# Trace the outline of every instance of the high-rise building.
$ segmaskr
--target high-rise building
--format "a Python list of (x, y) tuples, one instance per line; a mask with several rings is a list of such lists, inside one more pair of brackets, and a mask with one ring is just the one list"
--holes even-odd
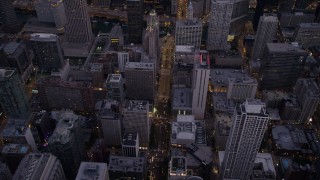
[(234, 2), (232, 14), (230, 25), (229, 33), (234, 34), (238, 34), (243, 26), (248, 20), (249, 4), (249, 0), (235, 0)]
[(271, 43), (275, 37), (278, 24), (278, 19), (276, 15), (272, 14), (264, 14), (264, 15), (260, 17), (258, 28), (256, 34), (256, 36), (252, 53), (252, 56), (253, 60), (259, 59), (262, 58), (263, 54), (265, 50), (266, 46), (267, 43)]
[(93, 37), (92, 32), (90, 18), (88, 15), (87, 10), (87, 1), (85, 0), (67, 0), (69, 1), (64, 1), (65, 9), (66, 14), (68, 23), (65, 31), (66, 41), (70, 43), (87, 43), (91, 42)]
[(10, 42), (8, 43), (3, 45), (2, 48), (6, 56), (7, 57), (3, 57), (2, 61), (0, 62), (0, 66), (3, 67), (7, 67), (16, 68), (17, 72), (18, 73), (23, 84), (25, 84), (29, 79), (31, 75), (32, 71), (31, 55), (30, 54), (27, 49), (25, 44), (22, 42), (19, 43), (15, 42)]
[(239, 77), (237, 78), (233, 77), (228, 78), (228, 83), (227, 98), (229, 99), (238, 100), (242, 101), (248, 98), (254, 99), (252, 98), (254, 98), (257, 91), (258, 85), (258, 83), (256, 79), (249, 76), (244, 76), (246, 77)]
[(10, 116), (15, 117), (24, 118), (28, 118), (30, 113), (30, 111), (28, 99), (24, 89), (19, 78), (16, 70), (11, 68), (1, 68), (0, 71), (0, 103), (4, 112)]
[(305, 123), (303, 122), (308, 122), (313, 115), (320, 101), (320, 91), (319, 87), (316, 82), (312, 79), (304, 79), (300, 78), (302, 79), (298, 79), (295, 85), (293, 90), (295, 95), (296, 95), (299, 102), (301, 106), (302, 112), (301, 110), (301, 115), (299, 119), (300, 122)]
[(31, 152), (31, 150), (28, 144), (8, 144), (4, 146), (1, 152), (1, 155), (5, 161), (12, 174), (16, 171), (19, 165), (19, 164), (25, 156)]
[(278, 6), (279, 12), (291, 12), (294, 6), (295, 2), (295, 0), (280, 0), (279, 3), (279, 8)]
[(32, 153), (27, 155), (26, 155), (20, 163), (20, 164), (13, 177), (13, 180), (29, 179), (48, 180), (48, 179), (53, 180), (66, 180), (66, 178), (60, 162), (56, 157), (48, 153)]
[(109, 74), (106, 81), (107, 94), (107, 98), (110, 99), (116, 100), (120, 102), (123, 102), (124, 98), (123, 82), (121, 74)]
[(125, 66), (128, 61), (129, 63), (129, 53), (127, 52), (118, 52), (118, 64), (119, 70), (121, 73), (125, 72)]
[(302, 75), (305, 62), (306, 58), (309, 55), (306, 51), (294, 46), (290, 44), (280, 43), (267, 43), (265, 53), (265, 55), (262, 60), (260, 70), (261, 78), (260, 89), (284, 89), (291, 90), (295, 84), (298, 78)]
[(64, 28), (64, 27), (67, 23), (67, 18), (65, 12), (64, 4), (63, 1), (55, 0), (57, 1), (41, 0), (37, 0), (33, 2), (37, 15), (38, 21), (42, 22), (53, 23), (55, 24), (56, 28)]
[(122, 152), (123, 156), (128, 157), (138, 157), (139, 155), (139, 135), (136, 133), (128, 133), (124, 134), (122, 142)]
[(136, 100), (143, 100), (152, 101), (154, 100), (155, 86), (155, 70), (154, 63), (140, 62), (127, 62), (126, 67), (125, 65), (126, 86), (127, 87), (126, 92), (127, 99)]
[(159, 53), (159, 18), (156, 13), (155, 10), (152, 10), (149, 15), (147, 19), (147, 28), (144, 33), (143, 45), (145, 50), (151, 59), (158, 59)]
[(281, 13), (280, 16), (279, 21), (281, 28), (294, 28), (300, 24), (303, 23), (311, 23), (313, 22), (315, 17), (314, 14), (307, 13), (301, 12), (293, 12), (289, 13)]
[(77, 172), (78, 168), (80, 164), (85, 158), (85, 151), (84, 142), (80, 126), (80, 121), (79, 116), (70, 111), (65, 111), (60, 113), (56, 128), (53, 134), (48, 142), (48, 146), (46, 150), (54, 155), (59, 159), (61, 163), (67, 179), (75, 179)]
[(309, 5), (310, 1), (311, 0), (296, 0), (295, 3), (295, 8), (298, 9), (303, 9), (301, 10), (307, 9), (305, 8)]
[(149, 143), (150, 127), (150, 122), (148, 114), (149, 112), (149, 103), (146, 101), (137, 101), (129, 100), (131, 101), (126, 101), (123, 111), (123, 120), (124, 132), (127, 133), (137, 133), (139, 136), (139, 140), (140, 146), (144, 147), (148, 147)]
[(49, 72), (54, 71), (56, 72), (63, 68), (64, 62), (63, 56), (61, 50), (58, 36), (54, 34), (38, 33), (34, 34), (31, 34), (30, 40), (29, 42), (34, 54), (33, 65), (40, 71)]
[(41, 103), (43, 108), (47, 110), (56, 109), (60, 109), (64, 108), (69, 109), (80, 111), (93, 111), (94, 107), (94, 103), (93, 96), (92, 87), (91, 83), (81, 82), (75, 82), (65, 81), (57, 77), (46, 77), (41, 79), (37, 82), (37, 86), (39, 93), (39, 99)]
[(119, 104), (117, 101), (105, 100), (101, 102), (101, 110), (100, 108), (99, 113), (98, 120), (100, 121), (102, 129), (103, 137), (105, 141), (105, 144), (109, 146), (120, 146), (122, 141), (122, 118), (120, 110)]
[(229, 47), (228, 46), (227, 40), (229, 32), (231, 19), (232, 15), (233, 7), (234, 4), (232, 0), (213, 0), (211, 4), (211, 12), (209, 22), (208, 32), (207, 49), (210, 50), (225, 50)]
[(200, 51), (198, 55), (195, 56), (199, 58), (196, 58), (195, 60), (193, 72), (192, 91), (193, 96), (192, 97), (192, 113), (195, 117), (197, 119), (204, 119), (204, 117), (206, 105), (207, 96), (210, 73), (209, 53), (206, 51)]
[(296, 28), (293, 37), (294, 41), (297, 42), (301, 43), (304, 48), (308, 48), (312, 46), (319, 46), (320, 44), (320, 23), (300, 23)]
[(11, 33), (17, 33), (20, 29), (21, 26), (20, 25), (16, 16), (12, 3), (12, 1), (2, 1), (4, 0), (0, 1), (0, 22), (2, 21), (4, 26), (3, 30), (6, 32)]
[(12, 180), (12, 174), (9, 169), (7, 165), (4, 163), (0, 162), (0, 179), (3, 180)]
[(81, 162), (81, 164), (79, 168), (78, 173), (75, 180), (82, 180), (87, 179), (87, 180), (91, 179), (98, 180), (110, 180), (109, 177), (108, 168), (106, 163), (88, 162)]
[(225, 154), (222, 164), (222, 170), (221, 174), (223, 179), (249, 179), (253, 169), (255, 159), (257, 154), (266, 129), (269, 121), (269, 116), (266, 111), (266, 107), (264, 103), (257, 99), (247, 99), (244, 103), (236, 107), (233, 117), (233, 123), (229, 137), (227, 142)]
[(200, 49), (201, 44), (202, 32), (202, 22), (201, 20), (197, 20), (193, 18), (193, 9), (191, 1), (188, 6), (187, 19), (178, 20), (176, 23), (175, 34), (175, 44), (178, 45), (193, 46), (197, 49)]
[(127, 8), (128, 28), (128, 43), (141, 44), (142, 40), (143, 24), (143, 0), (127, 0)]

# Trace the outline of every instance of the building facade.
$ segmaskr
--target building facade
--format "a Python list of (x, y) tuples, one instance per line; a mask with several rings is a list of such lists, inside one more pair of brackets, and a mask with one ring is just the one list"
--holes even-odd
[(149, 112), (149, 103), (146, 101), (138, 101), (128, 100), (130, 101), (126, 101), (124, 106), (123, 113), (123, 122), (124, 132), (127, 133), (137, 133), (139, 136), (139, 142), (141, 147), (148, 147), (149, 143), (150, 127), (150, 122), (148, 114)]
[(256, 33), (256, 37), (254, 43), (252, 54), (253, 61), (254, 60), (261, 59), (265, 50), (266, 46), (267, 43), (271, 43), (275, 37), (277, 28), (278, 26), (278, 19), (276, 15), (272, 14), (264, 14), (264, 15), (260, 17), (258, 28)]
[(143, 22), (143, 0), (127, 0), (127, 8), (128, 28), (128, 43), (141, 44), (142, 42)]
[(228, 48), (228, 44), (227, 40), (229, 32), (231, 19), (232, 15), (233, 7), (234, 4), (232, 0), (213, 0), (211, 4), (211, 12), (209, 21), (208, 34), (207, 46), (207, 50), (225, 50)]
[(227, 143), (225, 154), (222, 165), (222, 170), (221, 174), (223, 179), (249, 179), (253, 168), (255, 159), (257, 154), (266, 129), (269, 121), (269, 116), (266, 111), (266, 107), (264, 103), (257, 99), (247, 99), (246, 102), (240, 105), (235, 109), (233, 117), (233, 123), (229, 137)]
[(139, 135), (136, 133), (127, 133), (125, 134), (124, 134), (122, 142), (122, 152), (123, 156), (128, 157), (139, 157)]
[(48, 179), (53, 180), (66, 180), (62, 166), (59, 160), (54, 156), (48, 153), (33, 153), (26, 155), (20, 163), (20, 164), (13, 177), (13, 180), (28, 179), (35, 179), (44, 180)]
[(49, 72), (53, 71), (57, 72), (62, 68), (64, 64), (64, 60), (60, 46), (59, 39), (57, 35), (53, 34), (38, 33), (36, 34), (31, 34), (30, 40), (29, 42), (34, 54), (33, 63), (34, 67), (35, 67), (40, 71)]
[(158, 59), (159, 53), (159, 18), (156, 13), (155, 10), (152, 10), (147, 18), (147, 28), (144, 33), (143, 45), (145, 50), (151, 59)]
[(91, 179), (98, 180), (110, 180), (109, 177), (108, 168), (106, 163), (88, 162), (81, 162), (81, 164), (79, 168), (77, 176), (75, 180)]
[(4, 25), (4, 29), (3, 30), (7, 32), (13, 33), (17, 33), (20, 29), (21, 26), (20, 25), (14, 10), (12, 3), (12, 1), (0, 1), (0, 16)]
[(301, 43), (301, 44), (304, 48), (308, 48), (312, 46), (319, 46), (320, 44), (320, 23), (302, 23), (298, 25), (297, 24), (293, 37), (294, 41)]
[(107, 94), (107, 98), (110, 99), (116, 100), (120, 102), (123, 102), (124, 98), (125, 94), (124, 96), (123, 82), (121, 74), (109, 74), (106, 81)]
[(17, 71), (16, 69), (8, 68), (4, 69), (0, 69), (0, 101), (2, 108), (7, 115), (9, 116), (21, 118), (28, 118), (30, 113), (30, 109), (28, 99), (24, 89), (18, 76)]

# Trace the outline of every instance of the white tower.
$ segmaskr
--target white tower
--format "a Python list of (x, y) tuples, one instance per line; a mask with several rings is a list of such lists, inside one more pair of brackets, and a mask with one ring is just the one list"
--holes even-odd
[(240, 105), (235, 109), (233, 117), (233, 123), (229, 138), (227, 142), (225, 154), (222, 165), (222, 172), (221, 174), (223, 179), (249, 179), (253, 169), (255, 158), (257, 154), (266, 129), (268, 124), (269, 116), (266, 111), (266, 105), (258, 99), (247, 99), (244, 103)]

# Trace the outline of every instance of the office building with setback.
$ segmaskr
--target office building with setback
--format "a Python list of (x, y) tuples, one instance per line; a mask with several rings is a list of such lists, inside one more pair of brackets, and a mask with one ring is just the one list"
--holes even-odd
[(263, 57), (266, 46), (267, 43), (271, 43), (275, 37), (276, 36), (276, 32), (278, 25), (278, 19), (276, 15), (274, 14), (264, 14), (264, 15), (260, 17), (258, 28), (256, 33), (256, 37), (254, 43), (252, 54), (253, 61), (254, 60), (260, 59)]
[(23, 118), (28, 118), (30, 114), (30, 111), (28, 99), (24, 89), (22, 85), (16, 69), (10, 68), (0, 68), (0, 103), (2, 108), (7, 115), (12, 117)]
[(2, 48), (4, 52), (7, 55), (1, 60), (0, 65), (2, 67), (7, 67), (16, 68), (18, 74), (23, 84), (25, 84), (29, 79), (31, 75), (32, 71), (32, 57), (30, 52), (28, 51), (26, 46), (24, 42), (18, 42), (20, 43), (14, 42), (10, 42), (8, 43), (3, 45), (2, 47), (0, 45), (0, 49)]
[(315, 112), (318, 105), (319, 105), (320, 99), (320, 90), (318, 84), (312, 79), (305, 79), (301, 78), (299, 79), (298, 79), (294, 87), (293, 91), (295, 95), (296, 95), (300, 105), (301, 105), (301, 115), (299, 119), (300, 123), (307, 122), (308, 122)]
[(33, 153), (26, 155), (20, 163), (19, 167), (18, 168), (13, 176), (13, 180), (29, 179), (48, 180), (66, 180), (66, 178), (60, 162), (55, 156), (48, 153)]
[(57, 72), (62, 68), (64, 64), (64, 60), (61, 48), (60, 47), (59, 38), (57, 35), (53, 34), (39, 33), (34, 33), (36, 34), (31, 34), (29, 42), (34, 54), (33, 62), (33, 66), (36, 67), (39, 72), (43, 71), (45, 72), (49, 72), (53, 71)]
[(136, 100), (143, 100), (152, 101), (154, 100), (155, 90), (155, 67), (154, 63), (142, 62), (127, 62), (125, 67), (126, 85), (126, 95), (127, 99)]
[(122, 152), (123, 156), (128, 157), (138, 157), (139, 155), (139, 135), (136, 133), (126, 133), (125, 135), (124, 133), (122, 144)]
[(108, 168), (106, 163), (88, 162), (81, 162), (81, 164), (79, 168), (77, 176), (75, 179), (76, 180), (88, 180), (92, 179), (97, 180), (110, 180), (109, 177)]
[(37, 0), (33, 2), (37, 15), (38, 21), (43, 22), (50, 23), (54, 23), (57, 29), (64, 28), (64, 27), (67, 23), (67, 18), (65, 13), (64, 2), (61, 0), (47, 1), (49, 0)]
[(64, 108), (79, 111), (93, 111), (94, 105), (91, 83), (83, 82), (79, 82), (65, 81), (57, 77), (47, 77), (37, 80), (37, 86), (39, 93), (39, 97), (40, 101), (43, 106), (43, 108), (48, 110), (55, 109), (60, 109)]
[(264, 57), (261, 61), (260, 74), (261, 72), (261, 78), (260, 89), (292, 89), (296, 82), (303, 72), (303, 68), (305, 63), (305, 60), (308, 55), (306, 51), (300, 48), (294, 46), (290, 44), (280, 43), (267, 43), (266, 48), (266, 52)]
[(128, 43), (141, 44), (142, 40), (143, 24), (143, 0), (127, 0), (127, 8), (128, 28)]
[(53, 134), (48, 142), (48, 146), (46, 149), (46, 151), (51, 153), (59, 159), (61, 163), (67, 179), (75, 179), (77, 172), (78, 168), (80, 164), (85, 158), (85, 151), (84, 142), (82, 134), (80, 127), (80, 120), (78, 115), (76, 115), (71, 111), (61, 111), (58, 117), (56, 128)]
[(266, 111), (266, 107), (264, 103), (257, 99), (247, 99), (244, 103), (236, 107), (233, 117), (233, 123), (226, 147), (225, 154), (222, 165), (221, 171), (221, 175), (223, 179), (249, 179), (252, 173), (253, 168), (255, 159), (257, 154), (266, 129), (269, 121), (269, 116)]
[(125, 103), (123, 111), (123, 122), (124, 132), (127, 133), (137, 133), (139, 136), (139, 140), (140, 146), (144, 147), (148, 147), (149, 143), (150, 127), (150, 122), (148, 114), (149, 112), (149, 103), (146, 101), (139, 101), (129, 100), (125, 102)]
[(216, 0), (211, 2), (211, 13), (209, 19), (208, 35), (207, 44), (207, 50), (225, 50), (228, 48), (228, 44), (227, 40), (229, 32), (234, 2), (231, 0)]
[(119, 102), (110, 100), (102, 100), (104, 101), (100, 101), (96, 104), (99, 106), (98, 119), (101, 124), (102, 132), (103, 137), (106, 145), (111, 146), (120, 146), (122, 141), (122, 116), (120, 110), (120, 106)]
[(193, 9), (192, 4), (190, 1), (188, 8), (188, 14), (187, 19), (178, 20), (176, 23), (175, 32), (175, 44), (178, 45), (193, 46), (197, 49), (200, 49), (201, 44), (202, 32), (202, 21), (197, 19), (193, 19)]

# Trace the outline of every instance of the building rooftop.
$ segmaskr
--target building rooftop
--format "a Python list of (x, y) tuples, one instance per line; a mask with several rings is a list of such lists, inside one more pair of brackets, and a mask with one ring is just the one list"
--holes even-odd
[(202, 164), (207, 165), (211, 163), (213, 159), (212, 158), (212, 151), (210, 146), (196, 146), (198, 145), (191, 143), (193, 144), (188, 145), (188, 152), (190, 153), (200, 161)]
[(192, 93), (191, 88), (183, 87), (174, 87), (172, 88), (173, 94), (173, 103), (172, 105), (173, 109), (180, 109), (182, 110), (188, 108), (186, 109), (191, 109), (192, 103)]
[(172, 176), (186, 176), (187, 174), (187, 159), (185, 155), (181, 150), (177, 149), (172, 149), (171, 152), (171, 159), (169, 163), (169, 175)]
[(273, 138), (277, 148), (280, 149), (295, 151), (299, 151), (302, 150), (302, 146), (303, 144), (307, 144), (308, 142), (305, 135), (303, 131), (298, 129), (294, 129), (292, 126), (288, 125), (279, 125), (272, 128), (272, 138)]
[(34, 33), (30, 35), (30, 40), (33, 41), (53, 41), (53, 42), (58, 40), (58, 36), (56, 34), (44, 33)]
[(121, 82), (122, 77), (121, 74), (109, 74), (107, 78), (106, 83), (117, 83)]
[(254, 163), (255, 164), (254, 167), (252, 177), (256, 179), (276, 179), (276, 173), (273, 160), (272, 155), (268, 153), (257, 153)]
[(235, 110), (236, 104), (232, 99), (227, 99), (227, 93), (225, 92), (214, 92), (212, 97), (213, 99), (213, 103), (215, 112), (222, 112), (230, 114), (233, 114), (234, 110)]
[(306, 54), (308, 53), (304, 50), (298, 47), (291, 45), (293, 44), (279, 43), (267, 43), (267, 47), (270, 53), (271, 52), (276, 53), (274, 52), (283, 53), (288, 53), (293, 52), (306, 53)]
[(95, 108), (98, 112), (99, 110), (99, 117), (102, 119), (115, 120), (119, 120), (120, 116), (119, 107), (119, 102), (118, 102), (114, 100), (104, 100), (102, 101), (97, 102)]
[(235, 80), (235, 82), (241, 81), (238, 83), (243, 82), (255, 82), (252, 77), (242, 70), (234, 69), (220, 69), (216, 68), (211, 70), (211, 84), (221, 86), (227, 86), (229, 82), (229, 81), (233, 81), (234, 78)]
[(138, 134), (136, 133), (127, 133), (125, 134), (124, 134), (123, 138), (122, 145), (127, 146), (136, 146), (138, 138)]
[(4, 154), (24, 154), (28, 153), (30, 148), (29, 145), (25, 144), (8, 144), (3, 147), (2, 152)]
[(35, 179), (40, 179), (49, 175), (45, 176), (43, 175), (49, 172), (44, 171), (49, 167), (52, 168), (52, 164), (50, 163), (55, 163), (56, 159), (56, 157), (48, 153), (32, 153), (25, 156), (19, 165), (17, 170), (13, 177), (13, 179), (17, 180), (20, 179), (28, 180)]
[(10, 77), (14, 74), (15, 70), (13, 69), (0, 69), (0, 79), (2, 76), (2, 78), (6, 77)]
[(304, 28), (315, 29), (319, 29), (320, 27), (320, 23), (302, 23), (298, 24), (299, 28)]
[(109, 161), (108, 171), (112, 171), (131, 172), (144, 172), (144, 171), (146, 164), (145, 158), (141, 157), (131, 157), (115, 156), (111, 155)]
[(195, 51), (195, 50), (194, 46), (180, 45), (176, 45), (175, 48), (175, 52), (178, 53), (194, 53)]
[(144, 112), (148, 112), (149, 106), (149, 102), (147, 101), (132, 100), (128, 100), (127, 102), (126, 100), (124, 107), (124, 111), (129, 111)]
[(81, 162), (81, 164), (78, 170), (77, 177), (76, 175), (76, 180), (85, 180), (83, 179), (90, 180), (109, 180), (108, 172), (108, 168), (106, 163), (88, 162)]
[(71, 137), (72, 139), (73, 133), (73, 131), (75, 123), (79, 120), (79, 116), (73, 113), (75, 112), (71, 111), (60, 111), (59, 115), (58, 116), (58, 120), (55, 131), (49, 140), (49, 144), (52, 143), (56, 142), (60, 142), (62, 144), (68, 143)]
[(125, 69), (135, 69), (139, 70), (137, 69), (146, 70), (154, 70), (154, 63), (142, 62), (127, 62), (125, 66)]
[(299, 82), (303, 83), (306, 88), (307, 88), (308, 92), (307, 92), (309, 96), (314, 96), (319, 97), (320, 93), (320, 89), (318, 85), (314, 80), (315, 79), (298, 79), (298, 83)]
[(228, 136), (230, 132), (233, 122), (232, 115), (228, 114), (218, 113), (220, 114), (216, 114), (215, 117), (217, 124), (218, 128), (217, 126), (216, 132), (219, 134), (217, 135), (224, 136)]
[(198, 26), (202, 27), (202, 21), (200, 20), (194, 20), (184, 19), (182, 20), (177, 20), (176, 23), (176, 27), (179, 26), (192, 26), (190, 27), (194, 26)]
[(103, 70), (103, 64), (101, 63), (93, 63), (92, 62), (90, 71), (93, 72), (102, 72)]
[(278, 22), (278, 19), (276, 14), (266, 13), (262, 16), (261, 15), (261, 20), (265, 22)]
[(202, 145), (206, 144), (205, 125), (205, 121), (201, 121), (197, 120), (194, 119), (194, 115), (177, 115), (177, 121), (172, 123), (171, 143), (174, 144), (186, 143), (191, 142)]
[(10, 42), (6, 44), (5, 44), (3, 48), (4, 52), (8, 55), (13, 54), (18, 48), (20, 44), (16, 42)]

